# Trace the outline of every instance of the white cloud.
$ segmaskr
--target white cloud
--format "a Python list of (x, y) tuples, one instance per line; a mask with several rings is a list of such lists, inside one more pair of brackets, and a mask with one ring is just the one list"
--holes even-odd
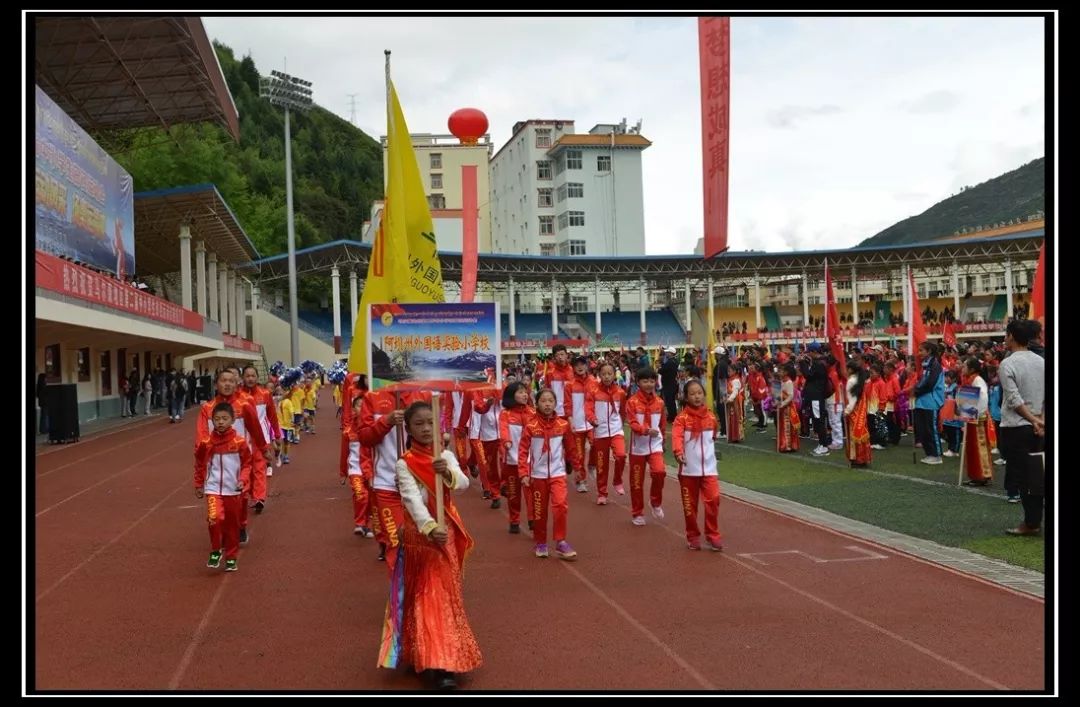
[[(986, 180), (1043, 154), (1044, 22), (1038, 17), (737, 17), (732, 20), (732, 77), (729, 242), (733, 250), (848, 247), (968, 185)], [(700, 107), (696, 19), (687, 17), (253, 17), (204, 19), (209, 34), (242, 55), (250, 52), (261, 72), (282, 67), (288, 54), (288, 71), (312, 81), (316, 103), (349, 119), (348, 94), (356, 93), (357, 126), (377, 139), (385, 130), (383, 48), (393, 49), (393, 77), (412, 132), (445, 132), (447, 116), (458, 107), (474, 106), (486, 112), (497, 149), (508, 139), (514, 122), (530, 118), (572, 118), (581, 132), (598, 122), (643, 121), (642, 134), (654, 142), (643, 154), (647, 251), (692, 253), (702, 226)]]

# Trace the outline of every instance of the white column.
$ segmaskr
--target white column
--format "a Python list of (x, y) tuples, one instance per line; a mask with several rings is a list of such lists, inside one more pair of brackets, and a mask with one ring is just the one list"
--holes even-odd
[(236, 292), (236, 275), (235, 271), (231, 269), (227, 271), (227, 277), (226, 296), (229, 326), (228, 333), (235, 335), (238, 330)]
[(199, 241), (195, 243), (196, 266), (196, 299), (197, 311), (201, 316), (206, 317), (208, 312), (207, 304), (206, 258), (206, 251), (204, 241)]
[(763, 327), (760, 294), (760, 277), (755, 273), (754, 280), (755, 317), (755, 325), (757, 330), (759, 330)]
[(237, 275), (236, 280), (236, 289), (237, 335), (243, 338), (247, 339), (247, 324), (246, 320), (247, 316), (246, 289), (245, 281), (241, 276)]
[[(715, 326), (715, 314), (714, 291), (714, 280), (710, 274), (708, 282), (708, 324), (709, 328), (707, 334), (708, 334), (707, 341), (711, 340), (717, 329)], [(711, 351), (708, 353), (711, 355)]]
[(332, 310), (333, 324), (334, 352), (337, 354), (341, 353), (341, 332), (340, 317), (341, 313), (340, 292), (340, 272), (338, 266), (334, 265), (331, 270), (332, 290)]
[(357, 274), (355, 269), (350, 268), (349, 276), (350, 296), (351, 333), (354, 338), (356, 335), (356, 326), (358, 302), (358, 298), (357, 294), (358, 290)]
[(690, 299), (691, 291), (690, 279), (686, 278), (684, 285), (684, 308), (686, 327), (687, 339), (687, 343), (692, 343), (692, 321), (691, 317), (692, 315)]
[(859, 313), (857, 287), (857, 280), (856, 267), (852, 265), (851, 274), (852, 311), (853, 322), (853, 326), (857, 326), (859, 321)]
[(511, 275), (508, 282), (508, 309), (509, 325), (509, 341), (516, 341), (516, 322), (515, 303), (514, 280)]
[(952, 266), (952, 285), (954, 305), (954, 316), (957, 321), (960, 321), (960, 303), (959, 280), (959, 269), (957, 261), (954, 259)]
[(251, 341), (256, 342), (261, 342), (259, 320), (260, 289), (258, 285), (253, 283), (251, 290), (251, 320), (252, 326), (251, 337)]
[(557, 285), (556, 280), (552, 277), (551, 286), (551, 322), (552, 336), (556, 337), (558, 332), (557, 323), (557, 310), (558, 306), (557, 301)]
[(804, 314), (804, 327), (809, 328), (810, 326), (810, 321), (808, 295), (808, 280), (807, 273), (803, 270), (802, 277), (802, 294)]
[(644, 346), (647, 342), (646, 313), (646, 304), (645, 281), (643, 277), (639, 277), (639, 292), (641, 345)]
[(595, 330), (598, 342), (602, 334), (602, 322), (600, 298), (600, 280), (598, 276), (595, 279)]
[(1013, 287), (1012, 266), (1011, 259), (1007, 258), (1005, 264), (1005, 277), (1007, 306), (1006, 319), (1013, 317)]
[(218, 321), (221, 323), (222, 332), (226, 333), (230, 330), (229, 319), (228, 304), (229, 300), (228, 291), (228, 272), (227, 267), (223, 261), (219, 270), (218, 285), (219, 317)]
[(206, 315), (212, 320), (216, 322), (220, 321), (218, 276), (217, 261), (216, 253), (212, 252), (208, 254), (208, 263), (207, 284), (209, 309)]
[(180, 241), (180, 269), (182, 306), (186, 309), (193, 310), (192, 289), (191, 243), (190, 226), (186, 224), (180, 226), (179, 243)]

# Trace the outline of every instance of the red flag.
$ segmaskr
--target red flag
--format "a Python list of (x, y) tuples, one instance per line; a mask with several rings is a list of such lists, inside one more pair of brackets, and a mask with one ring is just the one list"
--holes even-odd
[(1044, 334), (1044, 340), (1046, 331), (1045, 312), (1045, 243), (1040, 249), (1040, 254), (1037, 265), (1034, 281), (1031, 292), (1030, 312), (1029, 317), (1040, 322), (1043, 326)]
[(730, 78), (730, 17), (698, 17), (702, 125), (704, 208), (704, 258), (712, 258), (727, 249), (728, 221)]
[(952, 321), (946, 321), (943, 327), (943, 343), (947, 346), (956, 346), (957, 340)]
[(910, 308), (908, 326), (909, 346), (911, 350), (909, 354), (915, 356), (917, 365), (921, 363), (917, 352), (920, 345), (927, 340), (926, 329), (922, 319), (922, 313), (920, 308), (912, 271), (909, 266), (908, 272), (909, 278), (909, 296)]
[(841, 381), (845, 381), (847, 376), (845, 368), (846, 360), (844, 350), (840, 322), (828, 263), (826, 258), (825, 266), (826, 307), (825, 328), (825, 336), (827, 340), (832, 354), (836, 362), (837, 373)]

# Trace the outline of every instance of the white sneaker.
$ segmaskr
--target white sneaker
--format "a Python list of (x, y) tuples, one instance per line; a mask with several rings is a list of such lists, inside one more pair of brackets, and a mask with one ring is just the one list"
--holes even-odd
[(924, 464), (933, 465), (938, 465), (943, 464), (941, 457), (930, 456), (926, 456), (919, 461)]
[(664, 511), (662, 507), (652, 507), (652, 514), (654, 518), (659, 519), (664, 519), (665, 515), (664, 516)]
[(1006, 460), (1002, 458), (999, 458), (992, 463), (995, 465), (1004, 465), (1006, 464)]
[(871, 448), (875, 450), (882, 450), (886, 449), (886, 447), (882, 445), (878, 444), (873, 444), (872, 443)]
[[(835, 451), (840, 450), (844, 448), (844, 443), (836, 443), (829, 445), (828, 449)], [(874, 447), (883, 449), (885, 447)]]
[(951, 450), (946, 450), (943, 454), (942, 456), (947, 457), (955, 457), (959, 455), (957, 454)]
[(829, 450), (827, 447), (819, 445), (811, 452), (816, 456), (825, 456), (829, 454)]
[(588, 493), (588, 488), (586, 481), (579, 481), (576, 485), (577, 492), (582, 493)]
[(634, 516), (632, 519), (632, 524), (636, 526), (643, 526), (647, 523), (643, 516)]
[(1000, 454), (999, 449), (995, 448), (991, 451), (992, 456), (993, 455), (998, 455)]
[(274, 468), (269, 465), (267, 466), (266, 475), (268, 477), (272, 477), (273, 475), (273, 469)]

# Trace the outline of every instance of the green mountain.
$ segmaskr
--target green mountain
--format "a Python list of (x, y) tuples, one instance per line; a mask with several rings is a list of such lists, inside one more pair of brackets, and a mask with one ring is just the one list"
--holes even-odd
[[(117, 161), (132, 174), (136, 192), (208, 182), (215, 184), (260, 253), (265, 256), (287, 251), (287, 233), (283, 111), (259, 97), (259, 72), (250, 56), (237, 60), (231, 48), (215, 42), (216, 53), (239, 113), (241, 139), (237, 144), (218, 124), (176, 125), (167, 134), (159, 127), (110, 134), (106, 146)], [(295, 228), (297, 250), (341, 238), (359, 239), (362, 223), (369, 216), (372, 203), (383, 196), (382, 150), (379, 142), (329, 111), (315, 105), (308, 113), (290, 113)], [(329, 290), (328, 278), (305, 278), (301, 280), (301, 296), (314, 303)]]
[(1014, 219), (1025, 219), (1028, 215), (1045, 210), (1045, 158), (1039, 158), (1012, 171), (972, 187), (965, 187), (961, 192), (934, 205), (921, 214), (903, 220), (860, 243), (859, 246), (881, 246), (923, 242), (951, 236), (963, 228), (971, 229)]

